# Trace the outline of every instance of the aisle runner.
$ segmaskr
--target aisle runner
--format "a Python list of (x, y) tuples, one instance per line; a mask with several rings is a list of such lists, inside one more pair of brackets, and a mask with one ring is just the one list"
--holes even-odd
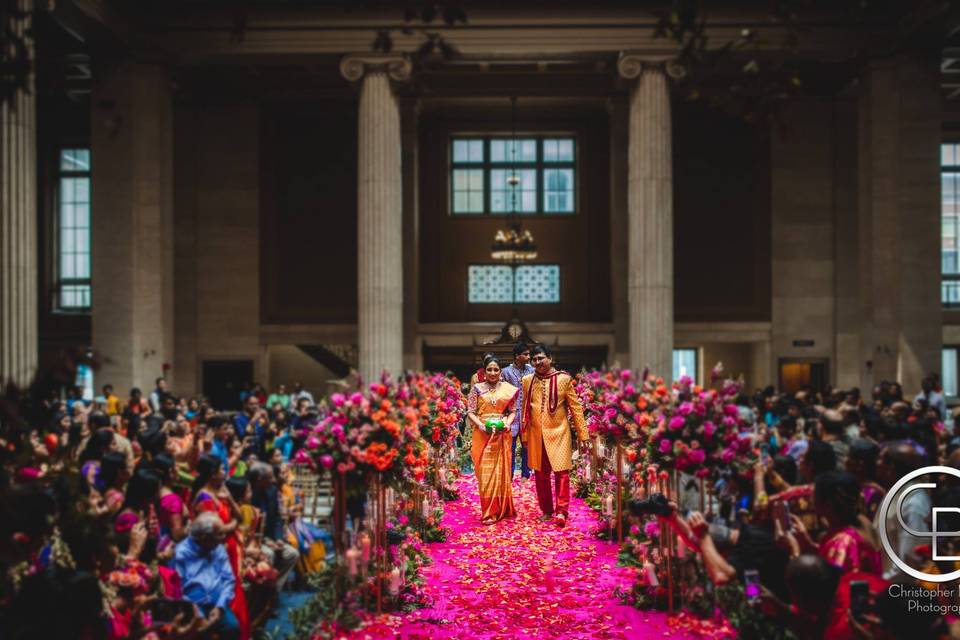
[(391, 620), (388, 627), (379, 623), (358, 632), (355, 637), (446, 638), (644, 638), (685, 637), (668, 631), (665, 613), (644, 612), (619, 604), (613, 596), (615, 585), (630, 586), (629, 570), (616, 567), (616, 544), (596, 540), (589, 531), (596, 523), (596, 516), (579, 498), (571, 503), (571, 521), (564, 530), (538, 521), (539, 512), (532, 480), (521, 480), (518, 473), (513, 485), (518, 517), (490, 526), (479, 525), (479, 507), (475, 477), (461, 479), (459, 500), (446, 505), (444, 525), (450, 531), (446, 542), (428, 545), (434, 564), (426, 569), (427, 583), (425, 589), (434, 606)]

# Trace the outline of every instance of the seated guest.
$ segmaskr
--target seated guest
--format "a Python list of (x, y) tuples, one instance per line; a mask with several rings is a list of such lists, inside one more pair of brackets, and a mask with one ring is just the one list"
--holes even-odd
[(264, 520), (262, 549), (278, 572), (277, 588), (281, 589), (287, 577), (296, 565), (300, 555), (296, 548), (287, 543), (280, 507), (280, 495), (276, 482), (273, 468), (266, 463), (259, 462), (252, 464), (246, 475), (252, 490), (250, 504), (259, 511), (260, 517)]
[(215, 513), (205, 512), (198, 515), (191, 525), (188, 537), (177, 545), (172, 565), (180, 577), (184, 598), (196, 604), (207, 620), (201, 627), (201, 632), (215, 632), (222, 638), (240, 638), (240, 630), (238, 622), (230, 608), (235, 592), (236, 579), (223, 542), (225, 535), (222, 521)]

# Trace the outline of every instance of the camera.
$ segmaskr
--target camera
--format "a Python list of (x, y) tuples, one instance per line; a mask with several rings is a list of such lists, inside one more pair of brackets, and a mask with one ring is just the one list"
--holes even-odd
[(635, 516), (649, 515), (650, 514), (663, 517), (668, 517), (672, 514), (672, 509), (666, 496), (660, 493), (655, 493), (645, 500), (631, 500), (628, 504), (628, 508), (631, 514)]

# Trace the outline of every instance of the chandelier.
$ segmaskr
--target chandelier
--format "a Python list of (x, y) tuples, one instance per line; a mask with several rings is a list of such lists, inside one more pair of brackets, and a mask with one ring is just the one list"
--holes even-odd
[(516, 154), (517, 150), (516, 117), (516, 103), (517, 99), (514, 95), (511, 99), (511, 117), (512, 133), (510, 149), (511, 155), (511, 168), (506, 180), (510, 195), (509, 213), (506, 228), (497, 229), (491, 249), (491, 259), (512, 264), (537, 259), (537, 248), (533, 235), (529, 229), (524, 229), (518, 212), (517, 196), (521, 180), (517, 168)]

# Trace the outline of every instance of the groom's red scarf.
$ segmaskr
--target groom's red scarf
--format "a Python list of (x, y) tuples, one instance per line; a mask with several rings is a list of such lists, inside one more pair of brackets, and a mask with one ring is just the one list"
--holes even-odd
[[(548, 407), (551, 414), (555, 412), (558, 406), (559, 401), (558, 392), (558, 375), (566, 372), (559, 370), (555, 370), (554, 373), (544, 376), (534, 373), (535, 378), (541, 380), (550, 379), (550, 384), (548, 392)], [(531, 384), (530, 391), (524, 399), (524, 421), (532, 419), (532, 382)]]

